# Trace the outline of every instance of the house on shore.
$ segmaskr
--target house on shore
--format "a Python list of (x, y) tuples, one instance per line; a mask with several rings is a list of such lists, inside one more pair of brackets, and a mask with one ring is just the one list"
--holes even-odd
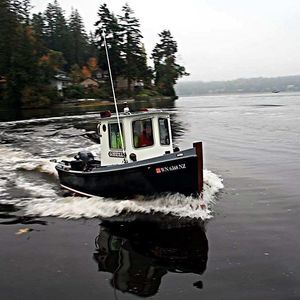
[(51, 86), (55, 88), (56, 88), (57, 92), (59, 96), (63, 96), (63, 90), (70, 85), (71, 85), (71, 78), (67, 76), (65, 72), (61, 71), (60, 71), (55, 75), (54, 75), (51, 81)]
[[(118, 76), (117, 79), (116, 86), (116, 90), (119, 91), (126, 91), (128, 88), (128, 80), (126, 77), (122, 76)], [(144, 84), (142, 80), (135, 80), (131, 82), (130, 87), (130, 91), (138, 91), (143, 89), (144, 88)]]
[(99, 82), (96, 80), (92, 78), (87, 78), (81, 82), (80, 83), (79, 85), (84, 87), (85, 88), (98, 88), (99, 86)]

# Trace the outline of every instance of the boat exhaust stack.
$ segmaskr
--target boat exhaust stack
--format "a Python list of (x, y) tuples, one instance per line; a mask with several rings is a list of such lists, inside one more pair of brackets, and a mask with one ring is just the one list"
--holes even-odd
[(193, 148), (194, 146), (197, 157), (198, 181), (198, 188), (199, 196), (203, 191), (203, 151), (202, 142), (197, 142), (193, 143)]

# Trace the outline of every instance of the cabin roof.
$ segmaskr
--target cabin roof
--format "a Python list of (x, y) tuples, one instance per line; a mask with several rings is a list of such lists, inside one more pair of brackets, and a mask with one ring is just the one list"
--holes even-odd
[[(139, 111), (127, 113), (119, 113), (119, 118), (122, 119), (126, 119), (140, 117), (144, 119), (144, 118), (148, 116), (151, 117), (157, 115), (168, 115), (170, 114), (166, 111), (154, 109), (150, 109), (152, 110), (143, 111)], [(110, 120), (117, 119), (117, 115), (115, 113), (108, 117), (102, 117), (101, 120)]]

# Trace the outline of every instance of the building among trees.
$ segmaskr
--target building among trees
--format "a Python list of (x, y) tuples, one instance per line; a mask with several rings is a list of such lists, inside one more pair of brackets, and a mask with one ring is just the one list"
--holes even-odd
[(135, 15), (134, 11), (126, 3), (122, 8), (121, 15), (116, 16), (105, 3), (100, 5), (98, 11), (98, 19), (95, 25), (95, 32), (87, 34), (80, 14), (77, 9), (72, 10), (70, 16), (66, 17), (64, 12), (57, 0), (50, 2), (44, 11), (31, 16), (30, 11), (31, 7), (30, 0), (0, 0), (0, 97), (6, 101), (8, 105), (18, 108), (24, 106), (37, 107), (46, 106), (61, 99), (57, 95), (67, 98), (87, 96), (82, 89), (83, 86), (96, 85), (101, 85), (101, 92), (99, 87), (92, 93), (95, 98), (109, 98), (111, 94), (109, 87), (108, 68), (103, 41), (103, 33), (105, 33), (110, 55), (111, 66), (117, 92), (125, 97), (134, 97), (143, 89), (144, 95), (147, 90), (171, 97), (175, 97), (174, 85), (179, 77), (187, 75), (184, 68), (176, 63), (177, 44), (168, 30), (163, 30), (159, 35), (160, 40), (152, 52), (152, 58), (154, 62), (154, 70), (147, 63), (147, 55), (143, 42), (139, 19)]

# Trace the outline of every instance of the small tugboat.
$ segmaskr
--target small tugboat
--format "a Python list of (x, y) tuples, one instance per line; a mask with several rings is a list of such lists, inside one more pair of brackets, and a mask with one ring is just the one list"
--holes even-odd
[[(192, 148), (181, 151), (177, 148), (174, 149), (172, 139), (170, 117), (169, 113), (159, 110), (147, 110), (136, 112), (131, 112), (126, 104), (123, 113), (119, 113), (111, 73), (108, 52), (106, 52), (116, 113), (112, 114), (108, 111), (102, 112), (97, 129), (100, 137), (101, 155), (101, 160), (95, 160), (92, 153), (84, 151), (78, 153), (73, 161), (60, 161), (56, 166), (62, 188), (83, 196), (121, 197), (126, 198), (141, 195), (152, 195), (164, 193), (178, 193), (196, 196), (202, 194), (203, 184), (203, 167), (202, 146), (201, 142), (194, 143)], [(107, 51), (106, 41), (104, 36), (104, 44)]]
[(181, 151), (177, 148), (173, 149), (169, 114), (162, 111), (153, 110), (143, 112), (119, 114), (121, 132), (118, 125), (117, 116), (107, 112), (103, 114), (98, 126), (98, 133), (100, 133), (101, 161), (95, 160), (92, 153), (83, 151), (78, 153), (73, 161), (63, 161), (58, 163), (56, 167), (62, 188), (86, 196), (123, 197), (129, 197), (137, 195), (151, 195), (159, 193), (181, 193), (187, 195), (194, 195), (202, 193), (203, 180), (202, 143), (195, 143), (193, 148)]

